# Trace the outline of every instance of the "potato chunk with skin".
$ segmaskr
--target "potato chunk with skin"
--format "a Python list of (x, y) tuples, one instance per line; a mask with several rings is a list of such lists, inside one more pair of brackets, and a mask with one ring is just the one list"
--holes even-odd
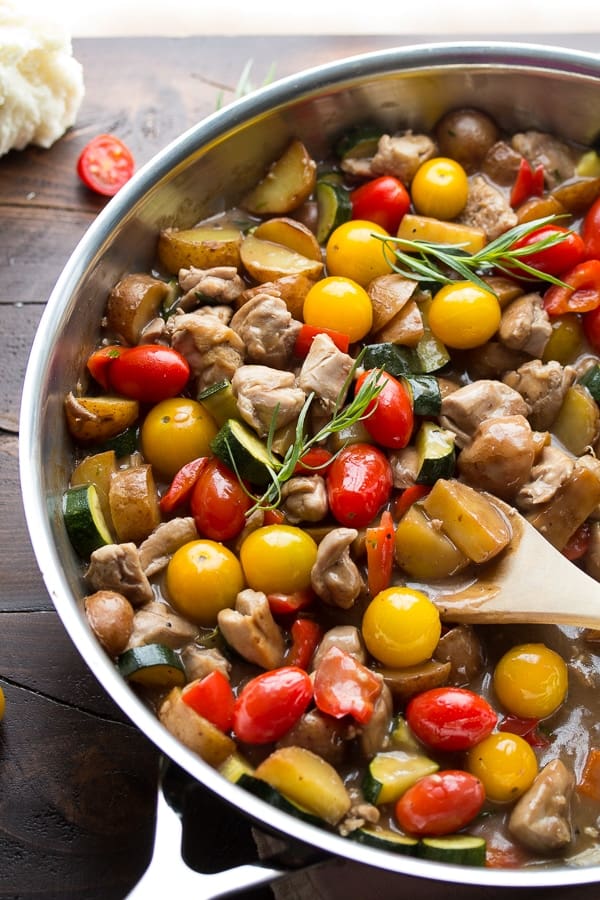
[(77, 397), (70, 391), (65, 400), (64, 406), (68, 429), (72, 437), (82, 444), (105, 441), (115, 436), (137, 421), (139, 414), (139, 405), (137, 401), (120, 397), (105, 396), (91, 397)]
[(139, 341), (144, 327), (154, 318), (159, 315), (161, 305), (169, 291), (167, 284), (148, 275), (135, 273), (124, 276), (114, 287), (109, 296), (106, 314), (108, 329), (121, 337), (124, 342), (130, 345), (136, 345)]
[(178, 739), (186, 746), (199, 755), (210, 765), (216, 767), (225, 761), (236, 749), (235, 742), (210, 722), (198, 714), (182, 700), (182, 690), (176, 687), (172, 689), (160, 707), (158, 713), (161, 723)]
[(170, 274), (177, 274), (180, 269), (193, 267), (203, 269), (212, 268), (216, 266), (239, 266), (240, 258), (241, 232), (235, 228), (202, 226), (195, 228), (180, 230), (169, 228), (161, 232), (158, 244), (158, 257), (161, 264)]
[(120, 542), (132, 542), (138, 544), (149, 536), (160, 523), (160, 514), (157, 491), (150, 464), (122, 470), (112, 478), (109, 491), (109, 500), (113, 524)]
[(316, 164), (301, 141), (296, 139), (291, 142), (278, 160), (274, 162), (265, 176), (243, 199), (242, 206), (248, 211), (257, 215), (284, 214), (292, 211), (302, 204), (312, 192), (316, 183)]
[(412, 577), (426, 581), (441, 579), (462, 571), (469, 565), (470, 560), (453, 542), (443, 530), (439, 521), (428, 516), (420, 504), (416, 503), (411, 506), (397, 526), (395, 538), (395, 554), (398, 565)]

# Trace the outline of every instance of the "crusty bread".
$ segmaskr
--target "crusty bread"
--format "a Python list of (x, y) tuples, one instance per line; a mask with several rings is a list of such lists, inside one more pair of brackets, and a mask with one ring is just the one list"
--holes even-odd
[(25, 13), (15, 0), (0, 0), (0, 156), (12, 149), (21, 149), (32, 143), (47, 149), (74, 123), (84, 93), (82, 66), (73, 58), (70, 38), (64, 27), (55, 22)]

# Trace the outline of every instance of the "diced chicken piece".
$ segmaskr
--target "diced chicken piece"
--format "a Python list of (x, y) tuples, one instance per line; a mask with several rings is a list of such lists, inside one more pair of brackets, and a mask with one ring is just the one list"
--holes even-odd
[(237, 369), (231, 380), (232, 388), (241, 417), (261, 436), (267, 436), (275, 420), (276, 430), (291, 422), (296, 421), (306, 399), (304, 391), (296, 385), (294, 373), (262, 365), (244, 365)]
[(464, 356), (465, 364), (473, 380), (488, 379), (499, 379), (507, 372), (515, 369), (529, 360), (528, 355), (522, 352), (512, 350), (496, 340), (488, 342), (481, 346), (465, 352)]
[(493, 144), (484, 158), (482, 164), (482, 172), (490, 178), (490, 180), (499, 185), (507, 187), (513, 184), (517, 176), (523, 156), (513, 148), (507, 142), (500, 140)]
[(197, 387), (201, 390), (223, 379), (231, 379), (235, 371), (244, 362), (245, 352), (244, 342), (232, 328), (225, 324), (214, 313), (206, 314), (194, 312), (172, 316), (168, 322), (168, 330), (171, 337), (171, 345), (186, 358), (193, 374), (197, 379)]
[(222, 266), (202, 269), (193, 267), (180, 269), (178, 275), (179, 286), (184, 293), (179, 302), (178, 307), (186, 311), (202, 305), (215, 303), (232, 304), (236, 301), (245, 289), (245, 284), (234, 266)]
[(349, 374), (354, 363), (353, 358), (338, 349), (329, 336), (323, 333), (316, 335), (312, 342), (299, 374), (298, 381), (300, 386), (307, 394), (312, 392), (331, 409), (337, 402), (341, 404), (345, 398), (341, 396)]
[(87, 619), (95, 635), (109, 655), (115, 657), (125, 650), (133, 630), (134, 612), (132, 605), (123, 595), (115, 591), (100, 590), (84, 598), (84, 607)]
[(211, 316), (217, 318), (223, 325), (229, 325), (233, 315), (233, 310), (231, 306), (225, 305), (216, 305), (212, 306), (206, 306), (200, 307), (194, 310), (195, 314), (201, 316)]
[(218, 671), (229, 679), (231, 668), (231, 664), (219, 650), (215, 648), (206, 648), (200, 647), (193, 643), (189, 643), (183, 649), (181, 655), (182, 662), (185, 670), (187, 681), (191, 681), (203, 678), (210, 674), (214, 671)]
[(128, 644), (129, 648), (154, 643), (160, 643), (175, 649), (179, 649), (191, 642), (197, 637), (198, 629), (182, 617), (176, 614), (167, 604), (157, 601), (152, 601), (136, 611), (133, 623), (133, 630)]
[(382, 682), (382, 690), (374, 705), (372, 717), (362, 729), (359, 739), (359, 744), (362, 755), (368, 759), (372, 758), (375, 754), (385, 749), (394, 713), (392, 693), (386, 684)]
[(575, 151), (562, 141), (549, 134), (535, 131), (513, 134), (512, 145), (514, 149), (528, 159), (533, 168), (542, 164), (544, 168), (544, 178), (546, 187), (551, 189), (574, 175), (577, 158)]
[(133, 542), (118, 544), (110, 544), (99, 548), (91, 554), (89, 567), (86, 576), (87, 582), (96, 590), (109, 590), (118, 592), (127, 598), (134, 607), (153, 601), (154, 595), (152, 587), (141, 565), (138, 548)]
[(398, 489), (403, 489), (411, 486), (415, 484), (419, 470), (419, 456), (417, 451), (413, 446), (409, 446), (397, 451), (390, 452), (389, 459), (392, 471), (393, 483), (394, 487)]
[(379, 141), (377, 151), (372, 160), (371, 167), (373, 175), (391, 175), (397, 177), (406, 185), (410, 184), (417, 170), (421, 164), (435, 155), (437, 146), (427, 134), (413, 134), (410, 130), (400, 134), (382, 136)]
[(329, 651), (332, 647), (336, 647), (353, 657), (359, 662), (364, 665), (366, 662), (367, 656), (360, 632), (355, 626), (345, 625), (332, 627), (324, 635), (314, 655), (312, 666), (315, 670), (322, 659)]
[(548, 444), (543, 450), (539, 459), (532, 468), (529, 481), (522, 486), (515, 498), (516, 506), (523, 512), (531, 511), (537, 506), (545, 503), (552, 499), (560, 487), (569, 480), (573, 472), (575, 463), (574, 459), (557, 447)]
[(193, 517), (180, 517), (160, 524), (139, 547), (139, 557), (142, 568), (147, 577), (151, 577), (166, 567), (172, 555), (184, 544), (197, 538), (198, 534)]
[(523, 485), (529, 480), (535, 456), (535, 446), (531, 426), (523, 415), (496, 417), (481, 422), (468, 446), (463, 449), (458, 458), (458, 472), (473, 487), (490, 492), (506, 500), (512, 499)]
[(544, 364), (538, 358), (525, 363), (516, 370), (505, 374), (503, 378), (503, 383), (518, 392), (526, 402), (527, 408), (526, 416), (535, 430), (544, 431), (551, 427), (562, 405), (566, 392), (576, 379), (576, 370), (570, 366), (563, 366), (553, 359)]
[(441, 637), (434, 653), (434, 658), (441, 662), (448, 662), (452, 665), (449, 680), (453, 685), (467, 685), (476, 677), (483, 667), (484, 659), (482, 644), (472, 626), (462, 624), (451, 628)]
[(151, 319), (144, 327), (141, 332), (140, 343), (146, 344), (159, 343), (164, 339), (166, 331), (166, 322), (162, 317), (158, 316)]
[(355, 736), (356, 729), (344, 720), (338, 720), (316, 709), (311, 709), (301, 717), (278, 743), (276, 747), (299, 746), (309, 750), (333, 765), (337, 765), (343, 762), (346, 756), (348, 745), (348, 740)]
[(292, 524), (296, 524), (300, 522), (319, 522), (328, 514), (328, 500), (326, 484), (324, 478), (318, 475), (294, 477), (285, 482), (282, 488), (282, 502), (281, 507), (285, 514), (286, 520)]
[(350, 554), (350, 546), (358, 535), (357, 529), (345, 528), (335, 528), (321, 540), (318, 548), (316, 561), (311, 571), (311, 583), (314, 591), (325, 603), (344, 609), (352, 608), (363, 587), (361, 575)]
[(481, 228), (485, 233), (488, 241), (493, 240), (517, 224), (517, 217), (504, 194), (490, 183), (482, 175), (474, 175), (470, 181), (467, 202), (465, 207), (459, 218), (460, 222), (471, 227)]
[(527, 416), (529, 410), (525, 401), (517, 391), (505, 384), (491, 379), (482, 379), (462, 387), (443, 398), (441, 406), (440, 424), (455, 433), (457, 446), (462, 448), (468, 444), (480, 423), (486, 419), (516, 415)]
[(508, 827), (511, 834), (527, 847), (537, 852), (544, 854), (558, 850), (568, 845), (572, 838), (570, 803), (575, 784), (574, 776), (559, 759), (554, 759), (545, 766), (536, 777), (531, 787), (517, 802), (509, 818)]
[(503, 310), (498, 335), (501, 342), (510, 349), (523, 351), (531, 356), (540, 358), (552, 333), (552, 325), (549, 317), (543, 307), (541, 296), (537, 293), (529, 293), (515, 299)]
[(266, 292), (257, 294), (240, 307), (231, 319), (231, 327), (241, 338), (245, 344), (247, 358), (250, 362), (267, 365), (277, 368), (287, 368), (291, 357), (298, 333), (302, 327), (301, 323), (293, 318), (285, 302), (280, 298)]
[(353, 832), (367, 825), (377, 824), (380, 818), (380, 810), (375, 806), (364, 801), (352, 806), (347, 815), (338, 826), (339, 833), (344, 837)]
[(267, 670), (276, 668), (282, 665), (285, 651), (285, 644), (281, 631), (272, 616), (266, 595), (262, 592), (246, 589), (239, 593), (236, 600), (235, 609), (225, 609), (220, 611), (217, 618), (219, 627), (226, 641), (245, 659)]

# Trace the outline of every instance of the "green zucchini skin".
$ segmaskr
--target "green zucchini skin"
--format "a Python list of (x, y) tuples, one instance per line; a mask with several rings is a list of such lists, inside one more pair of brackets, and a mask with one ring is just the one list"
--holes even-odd
[(595, 364), (578, 379), (578, 383), (586, 387), (593, 398), (597, 403), (600, 403), (600, 364)]
[(265, 443), (261, 441), (253, 431), (240, 421), (233, 419), (228, 419), (222, 426), (212, 442), (211, 447), (213, 453), (241, 477), (258, 486), (266, 486), (272, 482), (271, 471), (277, 469), (280, 464), (276, 458), (270, 454)]
[(450, 432), (434, 423), (426, 421), (421, 426), (416, 437), (415, 444), (419, 458), (419, 469), (416, 481), (417, 484), (431, 485), (441, 478), (448, 479), (454, 474), (456, 457), (454, 439)]
[(323, 179), (317, 182), (316, 192), (318, 211), (318, 220), (316, 238), (320, 244), (324, 244), (335, 229), (350, 219), (352, 214), (352, 206), (348, 191), (341, 185), (327, 179)]
[(376, 153), (379, 141), (382, 135), (382, 131), (374, 125), (365, 124), (357, 126), (351, 129), (342, 136), (335, 147), (336, 153), (340, 160), (348, 158), (366, 158), (372, 156)]
[(162, 644), (154, 643), (132, 648), (120, 655), (117, 660), (117, 666), (122, 676), (131, 682), (156, 686), (166, 687), (182, 686), (186, 680), (184, 668), (179, 656), (169, 647)]
[(379, 829), (364, 827), (351, 832), (347, 837), (361, 844), (383, 850), (386, 850), (397, 854), (415, 856), (418, 854), (419, 842), (416, 838), (412, 838), (405, 835), (401, 835), (386, 829)]
[(327, 827), (326, 823), (320, 818), (302, 809), (266, 782), (242, 771), (237, 779), (236, 783), (254, 795), (278, 809), (291, 815), (309, 824), (322, 828)]
[(227, 378), (217, 382), (198, 394), (197, 399), (209, 413), (220, 428), (229, 419), (235, 419), (239, 418), (237, 405), (231, 384)]
[(109, 439), (97, 448), (97, 452), (102, 452), (110, 450), (114, 451), (117, 458), (118, 459), (128, 456), (135, 452), (139, 446), (139, 426), (133, 425), (118, 434), (114, 437)]
[(96, 487), (92, 484), (84, 484), (68, 488), (63, 495), (63, 518), (69, 538), (78, 555), (87, 560), (93, 551), (114, 542), (101, 509)]
[(475, 836), (458, 834), (441, 837), (435, 837), (423, 838), (419, 841), (417, 855), (424, 859), (452, 864), (474, 866), (484, 866), (486, 861), (486, 841), (482, 838)]

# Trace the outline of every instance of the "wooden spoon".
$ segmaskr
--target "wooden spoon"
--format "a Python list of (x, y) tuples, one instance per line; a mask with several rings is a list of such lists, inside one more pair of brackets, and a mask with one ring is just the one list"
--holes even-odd
[(529, 623), (570, 625), (600, 629), (600, 583), (583, 572), (558, 551), (523, 517), (512, 507), (494, 498), (494, 502), (509, 520), (513, 535), (510, 544), (497, 558), (479, 570), (476, 581), (456, 592), (441, 594), (433, 598), (443, 619), (454, 622), (475, 623)]

